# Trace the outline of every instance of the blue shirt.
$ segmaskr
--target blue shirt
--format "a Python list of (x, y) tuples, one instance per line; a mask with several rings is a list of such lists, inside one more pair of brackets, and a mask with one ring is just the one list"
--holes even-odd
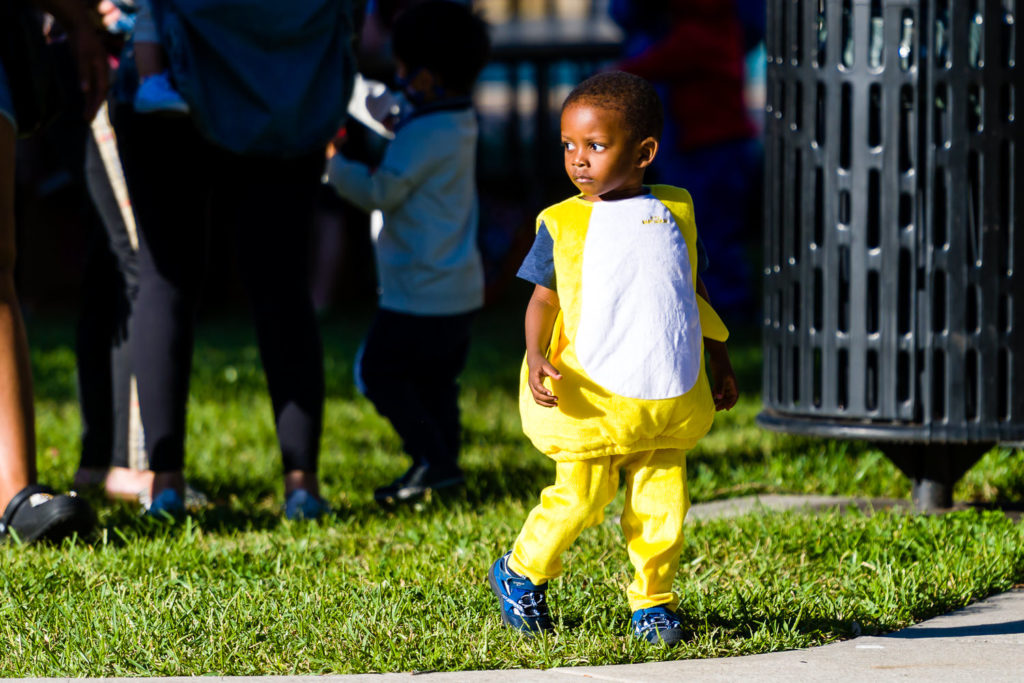
[(219, 146), (240, 154), (292, 158), (324, 148), (344, 121), (355, 73), (352, 37), (354, 32), (351, 0), (250, 0), (241, 4), (236, 0), (163, 0), (153, 3), (153, 11), (174, 84), (191, 108), (191, 116), (203, 135)]

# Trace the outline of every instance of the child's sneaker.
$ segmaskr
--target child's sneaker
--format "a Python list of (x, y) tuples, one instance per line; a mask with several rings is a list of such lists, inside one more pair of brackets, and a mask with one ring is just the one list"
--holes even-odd
[(167, 113), (188, 114), (189, 106), (171, 84), (168, 73), (165, 71), (146, 78), (140, 83), (134, 99), (134, 109), (140, 113)]
[(547, 583), (536, 585), (527, 578), (512, 571), (508, 566), (508, 559), (512, 553), (507, 553), (496, 561), (490, 570), (488, 576), (491, 589), (499, 599), (502, 622), (508, 626), (532, 634), (553, 630), (545, 595)]
[(673, 645), (683, 640), (684, 636), (682, 625), (677, 615), (664, 606), (656, 606), (635, 611), (632, 616), (633, 633), (637, 637), (655, 645)]
[(290, 520), (316, 520), (330, 513), (330, 508), (323, 499), (313, 495), (304, 489), (295, 489), (286, 496), (285, 509), (285, 517)]
[(392, 506), (404, 503), (414, 503), (422, 499), (432, 492), (450, 491), (465, 484), (465, 479), (461, 470), (456, 466), (444, 470), (421, 463), (412, 465), (404, 474), (390, 484), (376, 489), (374, 495), (376, 502), (384, 506)]

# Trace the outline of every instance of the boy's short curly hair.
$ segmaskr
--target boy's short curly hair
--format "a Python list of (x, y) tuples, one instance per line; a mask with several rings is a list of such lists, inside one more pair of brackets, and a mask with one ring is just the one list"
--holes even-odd
[(429, 0), (413, 6), (398, 16), (393, 27), (392, 46), (394, 54), (411, 72), (419, 68), (425, 68), (439, 77), (446, 89), (458, 94), (469, 94), (490, 53), (490, 41), (486, 23), (464, 4), (450, 0)]
[(569, 94), (563, 104), (563, 112), (572, 105), (585, 104), (620, 111), (624, 116), (626, 124), (632, 134), (640, 140), (650, 137), (660, 141), (664, 120), (664, 116), (661, 101), (654, 87), (644, 78), (623, 71), (614, 71), (597, 74), (579, 83)]

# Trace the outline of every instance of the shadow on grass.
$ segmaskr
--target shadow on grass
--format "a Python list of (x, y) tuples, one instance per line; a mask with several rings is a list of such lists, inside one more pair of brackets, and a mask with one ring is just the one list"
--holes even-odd
[[(692, 642), (704, 636), (715, 634), (715, 641), (727, 640), (731, 637), (739, 639), (750, 638), (752, 633), (759, 632), (769, 635), (783, 633), (810, 637), (823, 641), (836, 639), (844, 640), (863, 635), (888, 634), (901, 626), (894, 624), (873, 623), (869, 625), (863, 625), (854, 620), (843, 621), (821, 616), (788, 614), (752, 614), (748, 616), (726, 616), (718, 614), (693, 614), (681, 609), (678, 615), (685, 635), (684, 642)], [(559, 630), (574, 631), (587, 628), (589, 620), (577, 611), (560, 612), (556, 617), (561, 624)], [(622, 609), (622, 616), (616, 616), (606, 626), (610, 634), (630, 633), (632, 629), (631, 616), (628, 609)]]
[(1017, 620), (1008, 622), (988, 624), (979, 624), (968, 626), (946, 627), (919, 627), (903, 630), (885, 635), (887, 638), (910, 639), (943, 638), (964, 638), (1000, 635), (1013, 635), (1024, 634), (1024, 620)]
[(542, 489), (554, 482), (554, 470), (553, 463), (541, 462), (539, 463), (504, 463), (500, 468), (471, 470), (467, 472), (467, 486), (465, 492), (465, 498), (468, 503), (477, 505), (506, 500), (531, 502), (537, 500)]
[(981, 511), (1001, 511), (1011, 520), (1018, 521), (1024, 518), (1024, 503), (1017, 501), (997, 501), (993, 502), (968, 502), (964, 503), (964, 507), (975, 509)]
[(790, 633), (819, 638), (844, 640), (863, 635), (877, 635), (887, 633), (901, 627), (896, 624), (883, 624), (879, 623), (863, 624), (855, 620), (838, 620), (822, 616), (779, 614), (730, 617), (714, 614), (704, 616), (681, 614), (680, 618), (685, 631), (695, 636), (705, 633), (721, 631), (739, 638), (749, 637), (752, 632), (761, 631), (769, 634)]
[(199, 529), (205, 532), (228, 534), (240, 532), (269, 531), (278, 528), (282, 523), (282, 515), (269, 510), (241, 511), (225, 505), (213, 505), (191, 512), (186, 517), (177, 520), (152, 518), (138, 512), (130, 512), (119, 510), (105, 516), (104, 522), (96, 531), (97, 538), (104, 539), (104, 543), (117, 548), (132, 545), (140, 539), (152, 539), (189, 533), (193, 529)]
[(430, 513), (451, 509), (473, 510), (500, 502), (521, 502), (529, 505), (537, 501), (541, 490), (553, 481), (553, 467), (547, 467), (545, 463), (504, 463), (499, 467), (488, 469), (466, 468), (466, 485), (458, 489), (432, 492), (423, 500), (391, 506), (381, 506), (368, 497), (346, 502), (344, 506), (336, 507), (336, 514), (340, 518), (350, 517), (360, 519), (377, 516)]
[[(149, 518), (142, 514), (136, 504), (106, 501), (101, 496), (90, 501), (100, 510), (103, 523), (97, 532), (109, 544), (120, 547), (137, 538), (151, 538), (180, 533), (191, 525), (208, 532), (221, 534), (268, 531), (276, 529), (286, 522), (279, 505), (268, 502), (276, 492), (270, 487), (231, 484), (203, 479), (190, 479), (190, 484), (206, 494), (210, 500), (208, 504), (190, 512), (187, 520), (165, 520)], [(339, 503), (335, 500), (328, 501), (335, 510), (322, 524), (409, 514), (436, 514), (450, 508), (470, 510), (501, 501), (535, 502), (542, 489), (553, 480), (552, 467), (542, 462), (529, 463), (506, 463), (492, 469), (467, 469), (467, 486), (448, 492), (433, 492), (426, 500), (392, 507), (380, 506), (369, 496), (370, 489), (354, 492), (354, 496)]]

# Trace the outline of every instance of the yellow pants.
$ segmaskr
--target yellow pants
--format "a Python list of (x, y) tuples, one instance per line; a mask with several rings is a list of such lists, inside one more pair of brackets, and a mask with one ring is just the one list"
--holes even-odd
[(625, 474), (626, 496), (621, 522), (630, 560), (635, 569), (634, 579), (627, 590), (630, 608), (636, 610), (661, 605), (674, 609), (678, 601), (672, 589), (683, 541), (683, 522), (690, 504), (686, 483), (685, 450), (660, 449), (637, 453), (558, 463), (555, 483), (542, 491), (540, 504), (531, 511), (515, 544), (508, 566), (538, 584), (560, 575), (562, 570), (561, 555), (576, 539), (585, 528), (599, 524), (603, 519), (603, 510), (617, 493), (620, 471)]

